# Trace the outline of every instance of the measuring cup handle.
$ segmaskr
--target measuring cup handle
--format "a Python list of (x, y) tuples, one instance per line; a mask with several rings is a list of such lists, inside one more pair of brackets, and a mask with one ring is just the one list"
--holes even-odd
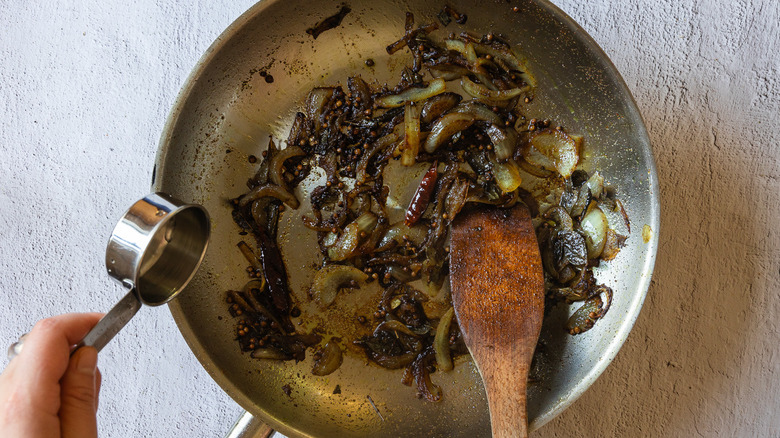
[(87, 334), (77, 345), (75, 351), (79, 348), (85, 346), (90, 346), (99, 351), (128, 323), (141, 307), (141, 303), (137, 297), (134, 289), (131, 289)]

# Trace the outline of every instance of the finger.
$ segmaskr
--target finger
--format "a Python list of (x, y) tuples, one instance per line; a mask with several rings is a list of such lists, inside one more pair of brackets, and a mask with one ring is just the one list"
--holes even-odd
[(48, 413), (56, 414), (59, 408), (59, 401), (52, 399), (49, 395), (58, 388), (59, 383), (68, 366), (70, 355), (71, 346), (77, 343), (97, 322), (103, 316), (98, 313), (88, 313), (86, 314), (66, 314), (45, 319), (38, 322), (24, 340), (24, 346), (21, 352), (12, 362), (14, 366), (14, 381), (21, 393), (26, 394), (29, 398), (28, 402), (33, 406), (43, 409)]
[(97, 401), (97, 350), (92, 347), (82, 347), (75, 352), (70, 361), (61, 383), (61, 406), (59, 412), (62, 438), (97, 437), (96, 415)]
[(96, 411), (99, 407), (99, 397), (102, 384), (102, 374), (99, 369), (98, 369), (96, 373), (96, 401), (95, 405)]

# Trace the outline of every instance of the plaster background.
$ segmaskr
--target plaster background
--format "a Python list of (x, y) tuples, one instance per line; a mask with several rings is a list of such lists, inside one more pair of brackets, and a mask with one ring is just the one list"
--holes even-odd
[[(648, 126), (659, 173), (662, 209), (659, 255), (652, 284), (637, 324), (617, 358), (596, 383), (564, 413), (536, 433), (536, 437), (601, 436), (780, 436), (780, 345), (778, 341), (780, 310), (780, 148), (780, 4), (772, 0), (591, 0), (558, 0), (554, 1), (586, 29), (612, 59), (633, 93)], [(8, 0), (0, 4), (0, 346), (9, 344), (41, 317), (65, 312), (109, 309), (123, 292), (105, 276), (102, 252), (111, 229), (126, 207), (148, 192), (156, 146), (167, 114), (190, 69), (220, 32), (251, 5), (253, 0), (220, 0), (184, 2), (94, 0), (45, 2)], [(149, 436), (222, 436), (239, 414), (239, 408), (215, 385), (190, 353), (166, 309), (144, 309), (108, 347), (99, 362), (104, 377), (98, 423), (104, 437)]]

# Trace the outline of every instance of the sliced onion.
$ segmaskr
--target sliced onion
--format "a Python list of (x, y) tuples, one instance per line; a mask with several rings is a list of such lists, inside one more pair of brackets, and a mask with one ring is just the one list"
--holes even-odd
[(254, 312), (255, 310), (244, 298), (241, 293), (237, 291), (230, 290), (226, 292), (228, 297), (234, 303), (239, 306), (240, 309), (244, 312)]
[(575, 193), (577, 197), (574, 201), (569, 210), (570, 214), (573, 218), (577, 218), (581, 217), (583, 213), (587, 213), (588, 206), (592, 203), (592, 197), (590, 189), (587, 184), (583, 184), (580, 188), (578, 192)]
[(318, 376), (324, 376), (332, 373), (341, 366), (343, 359), (341, 350), (337, 343), (332, 339), (324, 345), (325, 346), (318, 351), (319, 355), (319, 358), (315, 359), (312, 370), (312, 374)]
[(461, 210), (466, 202), (470, 184), (467, 180), (458, 178), (454, 181), (449, 190), (449, 192), (446, 198), (446, 211), (449, 219), (451, 222)]
[(443, 371), (449, 371), (453, 369), (453, 364), (450, 351), (449, 342), (449, 334), (454, 312), (454, 308), (450, 307), (441, 318), (437, 327), (434, 343), (434, 347), (437, 364), (439, 369)]
[(239, 206), (244, 207), (250, 203), (264, 197), (272, 197), (278, 199), (294, 209), (298, 208), (300, 204), (295, 195), (290, 192), (283, 187), (273, 184), (268, 184), (256, 187), (244, 195), (239, 200)]
[(605, 245), (608, 226), (607, 219), (603, 211), (592, 202), (591, 206), (583, 218), (580, 224), (585, 236), (585, 240), (589, 259), (596, 259), (601, 255)]
[(492, 123), (485, 131), (490, 138), (493, 146), (496, 157), (499, 161), (505, 161), (514, 155), (518, 137), (516, 131), (512, 129), (504, 129)]
[(404, 125), (404, 137), (403, 150), (401, 156), (401, 164), (404, 166), (410, 166), (414, 164), (420, 147), (420, 106), (408, 100), (405, 104)]
[(378, 246), (380, 248), (385, 247), (394, 241), (400, 245), (404, 245), (404, 236), (413, 243), (418, 246), (424, 241), (428, 230), (427, 226), (418, 223), (410, 227), (405, 224), (403, 220), (391, 225), (381, 240)]
[(477, 59), (477, 54), (474, 47), (473, 43), (467, 43), (463, 41), (454, 39), (446, 39), (444, 41), (446, 49), (458, 52), (462, 54), (470, 64), (476, 63)]
[(450, 111), (465, 114), (473, 116), (476, 121), (484, 121), (496, 125), (502, 125), (503, 123), (502, 119), (486, 105), (478, 101), (470, 100), (471, 101), (463, 102)]
[(596, 170), (589, 178), (586, 183), (590, 190), (591, 194), (594, 198), (600, 198), (604, 190), (604, 179), (602, 175)]
[(405, 367), (414, 361), (418, 354), (417, 352), (410, 352), (402, 354), (398, 356), (392, 356), (376, 352), (369, 349), (367, 352), (369, 359), (386, 369), (399, 369)]
[(377, 106), (387, 108), (393, 108), (403, 106), (408, 101), (421, 101), (444, 92), (446, 88), (446, 84), (444, 79), (439, 78), (432, 80), (426, 88), (411, 88), (395, 95), (389, 95), (380, 97), (374, 100)]
[(448, 113), (438, 119), (432, 126), (430, 134), (426, 140), (424, 147), (425, 151), (430, 154), (434, 153), (436, 149), (449, 139), (455, 134), (460, 132), (472, 125), (474, 121), (474, 117), (468, 114), (456, 113)]
[(470, 95), (476, 98), (486, 99), (492, 101), (506, 101), (518, 96), (525, 91), (523, 88), (516, 88), (505, 90), (491, 90), (484, 85), (475, 83), (465, 75), (461, 80), (461, 84), (464, 90)]
[(350, 283), (366, 281), (369, 277), (366, 273), (352, 266), (334, 264), (323, 267), (316, 272), (311, 288), (311, 294), (314, 300), (319, 304), (324, 307), (330, 306), (335, 300), (339, 290)]
[[(532, 148), (551, 161), (553, 165), (560, 175), (566, 178), (570, 177), (579, 161), (578, 145), (572, 138), (565, 133), (559, 130), (548, 129), (539, 132), (532, 137), (530, 141)], [(532, 161), (534, 156), (530, 154), (526, 158), (531, 164), (538, 165)], [(544, 163), (538, 163), (543, 167)]]
[(378, 222), (378, 216), (372, 212), (368, 211), (357, 218), (354, 222), (357, 224), (359, 232), (370, 233), (376, 226)]
[(519, 167), (524, 171), (536, 177), (541, 178), (548, 178), (554, 174), (550, 171), (545, 169), (531, 164), (525, 158), (521, 158), (516, 161)]
[(573, 221), (569, 214), (561, 207), (557, 206), (551, 208), (545, 212), (544, 216), (549, 219), (555, 222), (556, 226), (555, 229), (561, 231), (573, 231)]
[(283, 175), (283, 167), (286, 160), (296, 157), (306, 155), (305, 151), (297, 145), (293, 145), (281, 150), (274, 154), (271, 160), (270, 171), (270, 177), (272, 182), (277, 185), (284, 188), (289, 191), (288, 187)]
[(389, 265), (385, 271), (388, 274), (393, 278), (401, 283), (405, 283), (413, 280), (414, 278), (409, 271), (405, 270), (401, 267), (396, 265)]
[(517, 165), (513, 160), (509, 160), (503, 163), (497, 161), (493, 163), (493, 172), (497, 185), (504, 193), (508, 193), (514, 191), (521, 185), (522, 181)]
[(258, 348), (260, 349), (253, 350), (250, 354), (251, 357), (257, 359), (280, 360), (288, 360), (292, 358), (290, 356), (274, 348)]
[(396, 320), (387, 320), (379, 324), (374, 331), (374, 335), (381, 331), (393, 331), (401, 333), (414, 337), (420, 337), (415, 333), (410, 328), (400, 321)]
[(361, 183), (365, 182), (367, 175), (369, 163), (373, 157), (381, 151), (395, 143), (400, 141), (404, 133), (404, 124), (397, 124), (390, 133), (380, 138), (370, 145), (369, 149), (362, 154), (357, 165), (356, 180), (357, 182)]
[(470, 42), (465, 42), (460, 40), (448, 39), (445, 42), (445, 47), (449, 50), (455, 51), (461, 53), (469, 64), (470, 69), (466, 74), (472, 74), (487, 88), (493, 91), (497, 91), (498, 89), (493, 83), (483, 65), (486, 60), (478, 58), (474, 45)]
[(329, 87), (319, 87), (313, 89), (309, 94), (306, 103), (306, 113), (309, 119), (314, 121), (315, 125), (315, 131), (319, 131), (321, 124), (321, 117), (325, 109), (327, 104), (333, 96), (335, 92), (335, 88)]
[(475, 51), (480, 55), (490, 55), (497, 63), (502, 64), (510, 71), (515, 71), (520, 74), (524, 81), (531, 87), (536, 87), (536, 80), (528, 71), (526, 64), (522, 58), (508, 48), (497, 48), (491, 45), (478, 44), (474, 46)]
[(426, 100), (421, 108), (420, 117), (421, 122), (427, 124), (432, 122), (446, 112), (452, 109), (458, 105), (462, 99), (462, 96), (456, 93), (446, 92)]
[(626, 237), (618, 234), (612, 229), (608, 228), (606, 232), (605, 244), (603, 250), (601, 254), (601, 259), (607, 261), (614, 259), (624, 245)]
[(592, 328), (596, 320), (602, 313), (603, 302), (599, 295), (595, 295), (595, 296), (586, 300), (582, 306), (578, 310), (574, 312), (568, 320), (565, 326), (566, 329), (570, 334), (575, 335), (583, 333)]
[(615, 210), (619, 212), (620, 212), (621, 215), (628, 232), (629, 234), (631, 231), (630, 220), (623, 204), (619, 199), (615, 199)]
[(354, 253), (358, 246), (360, 229), (356, 223), (352, 222), (346, 226), (341, 234), (334, 244), (328, 248), (328, 255), (331, 260), (336, 261), (342, 261), (347, 259)]
[(434, 78), (440, 78), (446, 81), (450, 81), (458, 79), (471, 73), (471, 71), (467, 68), (454, 65), (444, 64), (440, 64), (435, 66), (429, 67), (429, 71)]
[(423, 353), (418, 356), (410, 366), (412, 374), (418, 391), (424, 399), (430, 402), (436, 402), (440, 400), (442, 395), (442, 391), (440, 387), (436, 385), (431, 381), (430, 374), (428, 367), (430, 355)]
[(255, 270), (255, 271), (262, 272), (262, 265), (260, 261), (254, 252), (248, 245), (245, 241), (240, 241), (237, 245), (242, 254), (250, 263)]

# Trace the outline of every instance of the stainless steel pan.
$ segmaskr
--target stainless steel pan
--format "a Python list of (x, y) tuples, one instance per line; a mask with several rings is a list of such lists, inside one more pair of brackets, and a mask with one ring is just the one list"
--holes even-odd
[[(400, 384), (401, 374), (366, 365), (364, 361), (347, 355), (343, 366), (329, 377), (312, 377), (309, 360), (297, 364), (254, 360), (240, 352), (234, 339), (235, 321), (228, 314), (223, 292), (246, 282), (245, 261), (236, 249), (238, 234), (225, 201), (244, 192), (246, 179), (255, 171), (246, 156), (260, 154), (271, 135), (284, 140), (295, 112), (313, 86), (345, 82), (348, 76), (359, 72), (366, 79), (394, 82), (408, 55), (387, 55), (384, 47), (402, 34), (405, 10), (413, 11), (418, 23), (434, 21), (445, 2), (375, 0), (353, 2), (341, 25), (314, 39), (304, 31), (339, 10), (340, 1), (265, 0), (251, 8), (225, 31), (205, 54), (184, 87), (168, 120), (157, 157), (154, 188), (206, 206), (213, 218), (212, 245), (196, 279), (186, 293), (169, 305), (175, 320), (199, 360), (216, 381), (245, 409), (290, 436), (489, 436), (487, 404), (478, 374), (469, 359), (460, 362), (451, 373), (435, 373), (432, 379), (444, 389), (444, 400), (435, 404), (417, 400), (413, 389)], [(593, 383), (617, 353), (635, 321), (648, 287), (656, 253), (659, 221), (658, 186), (648, 137), (638, 110), (620, 75), (592, 39), (566, 15), (546, 1), (448, 0), (448, 4), (469, 16), (465, 25), (450, 24), (443, 32), (502, 33), (526, 56), (539, 85), (529, 116), (551, 119), (585, 136), (587, 152), (582, 163), (586, 170), (599, 169), (618, 192), (631, 219), (632, 233), (619, 257), (598, 271), (598, 278), (615, 289), (614, 303), (606, 317), (587, 333), (573, 338), (561, 330), (568, 309), (556, 308), (542, 331), (547, 347), (544, 379), (529, 390), (529, 419), (534, 430), (565, 409)], [(284, 237), (281, 242), (293, 291), (299, 294), (312, 274), (310, 259), (309, 242), (290, 214), (282, 223)], [(646, 243), (640, 234), (644, 224), (655, 233)], [(367, 57), (374, 61), (374, 68), (366, 66)]]

